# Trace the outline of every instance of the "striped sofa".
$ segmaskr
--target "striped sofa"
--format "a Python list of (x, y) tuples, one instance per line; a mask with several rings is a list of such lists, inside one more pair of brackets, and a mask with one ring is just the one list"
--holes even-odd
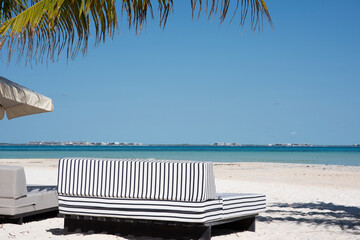
[(125, 159), (66, 158), (59, 161), (58, 184), (59, 211), (65, 218), (64, 225), (65, 231), (71, 232), (77, 230), (86, 231), (91, 230), (112, 232), (127, 235), (147, 235), (168, 238), (198, 238), (209, 239), (211, 235), (211, 226), (220, 225), (241, 230), (255, 230), (255, 216), (266, 209), (265, 196), (260, 194), (216, 194), (215, 182), (212, 163), (204, 162), (153, 160)]

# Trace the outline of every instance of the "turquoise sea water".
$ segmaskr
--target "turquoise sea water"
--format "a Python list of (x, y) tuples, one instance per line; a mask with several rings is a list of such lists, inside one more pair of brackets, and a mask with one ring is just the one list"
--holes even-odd
[(150, 158), (176, 160), (210, 161), (217, 162), (263, 162), (286, 163), (323, 164), (339, 165), (360, 166), (360, 147), (305, 147), (251, 146), (224, 147), (214, 146), (41, 146), (18, 145), (14, 146), (0, 146), (0, 158), (15, 158), (19, 159), (30, 158), (52, 158), (75, 157), (123, 158)]

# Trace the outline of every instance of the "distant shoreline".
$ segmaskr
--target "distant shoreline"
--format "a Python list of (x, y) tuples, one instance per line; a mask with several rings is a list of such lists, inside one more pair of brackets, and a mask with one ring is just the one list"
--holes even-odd
[(205, 161), (210, 162), (262, 162), (285, 163), (321, 164), (334, 165), (360, 166), (360, 147), (348, 145), (334, 146), (336, 145), (326, 146), (317, 145), (315, 146), (278, 146), (256, 145), (232, 146), (194, 145), (143, 145), (139, 146), (107, 145), (2, 145), (0, 148), (0, 159), (5, 159), (10, 158), (15, 159), (38, 158), (63, 158), (72, 157), (77, 158), (81, 157), (96, 158), (131, 158), (148, 159), (146, 158), (173, 160)]
[(125, 144), (110, 144), (112, 143), (104, 144), (91, 143), (89, 144), (62, 144), (64, 143), (58, 144), (39, 144), (17, 143), (0, 143), (0, 146), (75, 146), (80, 147), (84, 146), (85, 147), (92, 146), (97, 147), (95, 146), (107, 147), (105, 146), (116, 147), (153, 147), (151, 146), (160, 147), (164, 146), (169, 147), (173, 146), (176, 147), (182, 146), (191, 147), (271, 147), (275, 148), (278, 147), (290, 147), (288, 148), (295, 147), (293, 148), (300, 147), (354, 147), (360, 147), (360, 144), (356, 144), (348, 145), (350, 144), (340, 145), (323, 145), (301, 144), (269, 144), (265, 145), (259, 144), (249, 144), (229, 145), (225, 145), (203, 144), (143, 144), (139, 145)]

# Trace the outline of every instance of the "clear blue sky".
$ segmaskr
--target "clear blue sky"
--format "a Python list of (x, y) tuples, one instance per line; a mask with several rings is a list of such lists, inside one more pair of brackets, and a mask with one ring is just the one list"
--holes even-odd
[(32, 67), (13, 61), (7, 67), (5, 55), (0, 63), (0, 75), (52, 98), (54, 102), (54, 112), (0, 121), (0, 142), (22, 143), (30, 141), (108, 141), (154, 143), (191, 143), (236, 142), (246, 144), (264, 144), (281, 142), (323, 144), (349, 144), (360, 143), (360, 20), (358, 14), (360, 1), (276, 1), (267, 1), (275, 27), (273, 31), (265, 21), (263, 32), (253, 32), (247, 27), (241, 28), (236, 21), (219, 25), (217, 20), (210, 21), (203, 15), (199, 20), (191, 18), (190, 1), (175, 1), (174, 12), (169, 18), (165, 31), (158, 27), (158, 19), (148, 21), (147, 27), (139, 37), (123, 25), (115, 38), (97, 47), (90, 46), (86, 57), (79, 56), (67, 64), (64, 55), (57, 63), (39, 64)]

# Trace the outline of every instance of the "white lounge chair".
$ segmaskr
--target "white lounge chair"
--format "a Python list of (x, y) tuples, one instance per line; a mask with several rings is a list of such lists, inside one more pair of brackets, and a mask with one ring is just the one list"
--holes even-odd
[(22, 223), (24, 217), (35, 215), (47, 212), (58, 211), (57, 186), (27, 186), (26, 183), (25, 173), (23, 167), (0, 165), (0, 222), (7, 220), (15, 221), (20, 224)]

